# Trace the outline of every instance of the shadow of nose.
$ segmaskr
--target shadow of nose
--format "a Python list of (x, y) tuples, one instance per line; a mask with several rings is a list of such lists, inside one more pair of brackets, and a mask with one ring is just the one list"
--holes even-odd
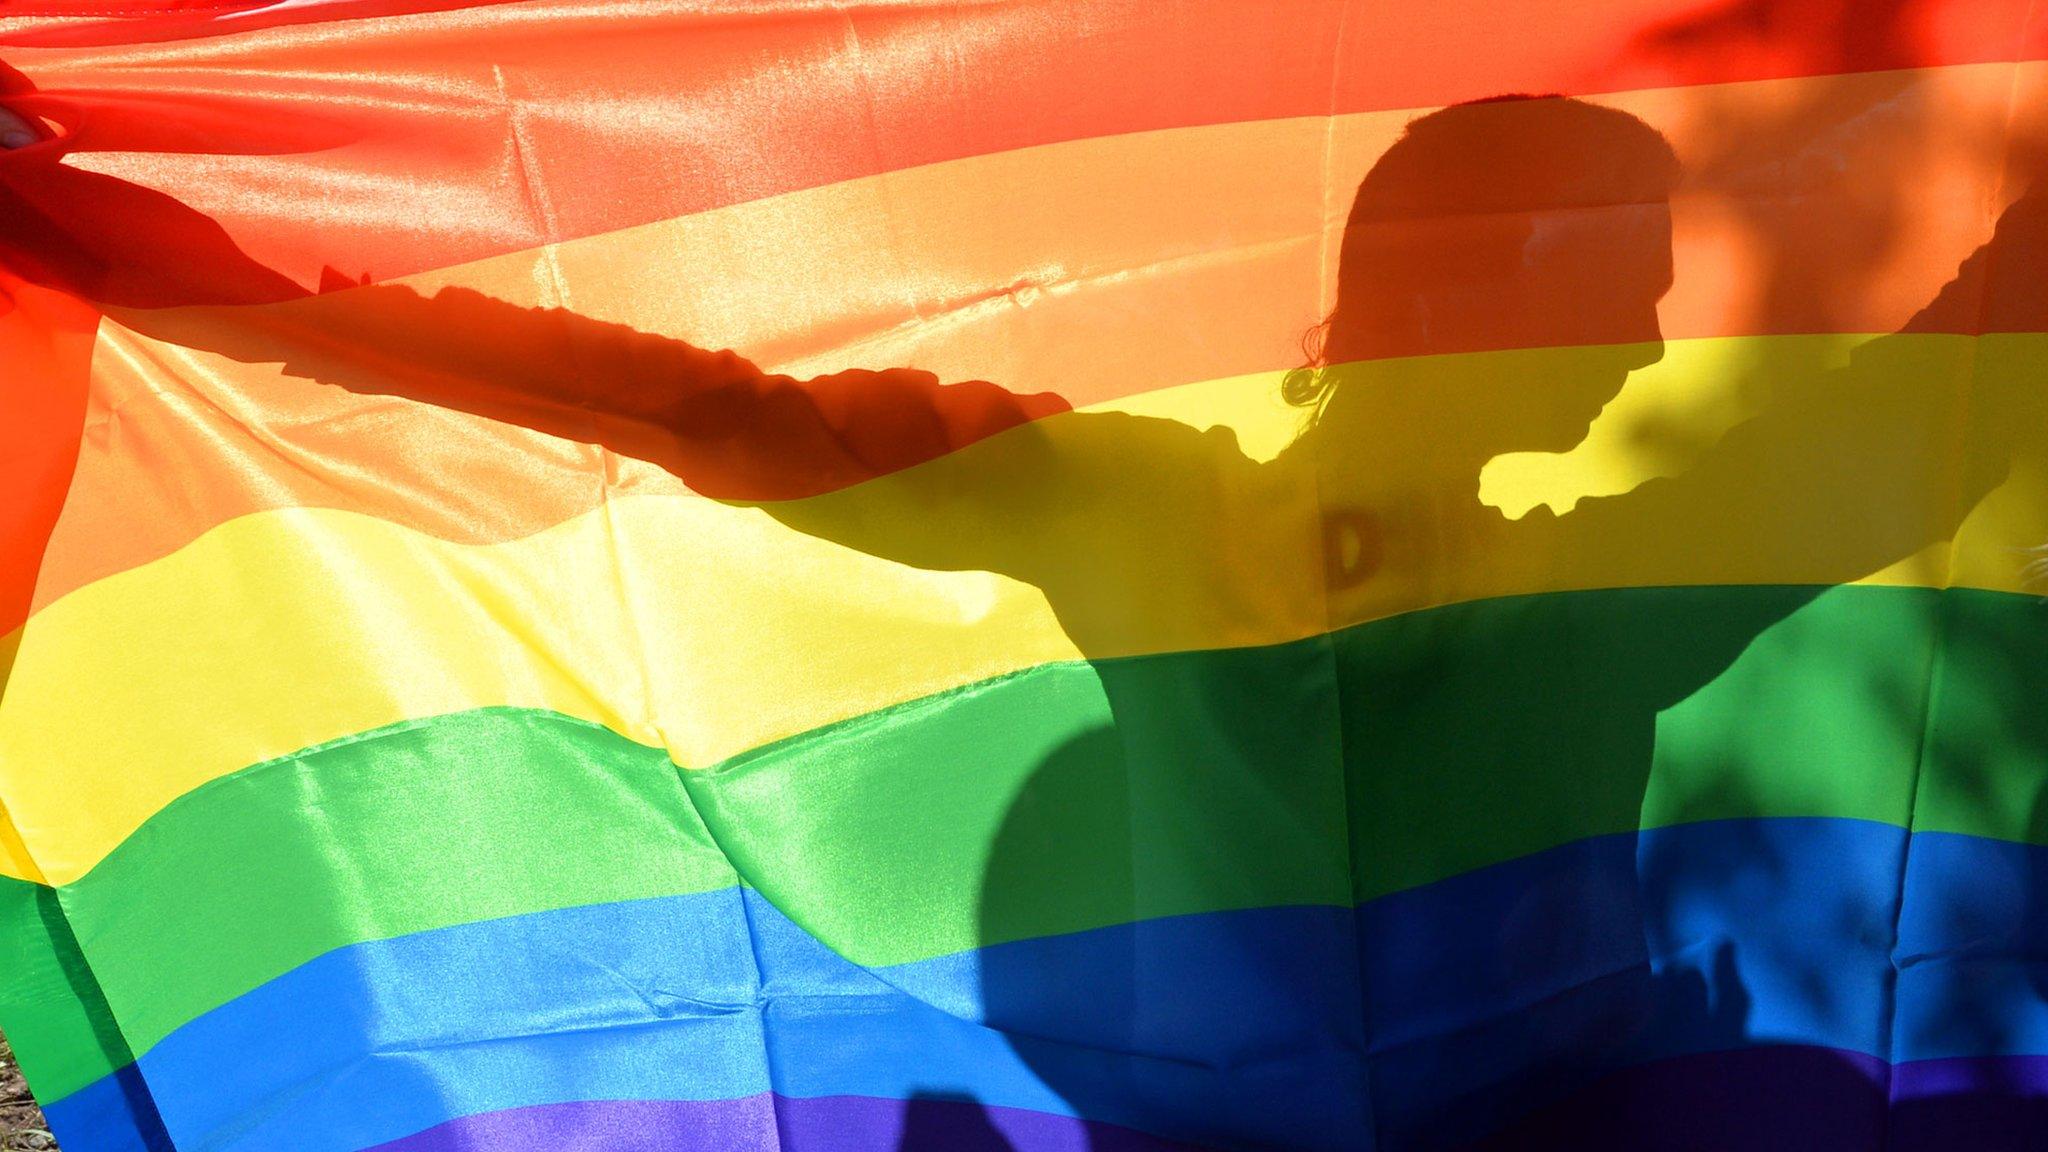
[(1633, 354), (1627, 360), (1627, 370), (1632, 371), (1643, 369), (1660, 362), (1665, 355), (1666, 345), (1660, 331), (1653, 327), (1653, 337), (1631, 346)]

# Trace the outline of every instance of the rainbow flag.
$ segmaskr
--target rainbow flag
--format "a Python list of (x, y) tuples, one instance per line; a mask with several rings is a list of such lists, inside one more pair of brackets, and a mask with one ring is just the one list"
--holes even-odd
[(1001, 0), (851, 4), (813, 0), (206, 0), (150, 4), (19, 0), (0, 9), (0, 103), (37, 137), (0, 160), (0, 1021), (67, 1152), (1163, 1152), (1168, 1149), (2019, 1149), (2048, 1144), (2048, 59), (2048, 17), (2027, 0), (1274, 0)]

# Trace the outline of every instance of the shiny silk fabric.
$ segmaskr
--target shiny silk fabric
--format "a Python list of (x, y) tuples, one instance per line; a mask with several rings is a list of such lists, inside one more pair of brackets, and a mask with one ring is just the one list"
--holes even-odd
[(2048, 1141), (2048, 707), (2048, 189), (2048, 24), (2020, 0), (1477, 2), (1002, 0), (977, 4), (510, 0), (256, 1), (0, 7), (0, 101), (37, 139), (0, 154), (0, 1017), (66, 1152), (416, 1152), (1582, 1148), (2030, 1149)]

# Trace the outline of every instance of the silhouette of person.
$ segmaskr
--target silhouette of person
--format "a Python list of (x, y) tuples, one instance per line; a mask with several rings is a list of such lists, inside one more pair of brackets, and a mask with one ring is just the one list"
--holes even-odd
[[(595, 443), (663, 465), (704, 495), (757, 506), (798, 531), (920, 568), (998, 572), (1036, 586), (1099, 678), (1113, 721), (1062, 745), (1020, 789), (990, 850), (979, 898), (983, 1022), (1012, 1036), (1017, 1054), (1079, 1111), (1167, 1129), (1192, 1093), (1234, 1095), (1243, 1103), (1188, 1139), (1371, 1147), (1475, 1136), (1503, 1118), (1460, 1098), (1385, 1109), (1381, 1052), (1467, 1022), (1415, 1008), (1414, 969), (1382, 961), (1346, 913), (1273, 951), (1269, 921), (1221, 922), (1222, 944), (1258, 956), (1277, 986), (1245, 993), (1273, 1009), (1261, 1020), (1158, 978), (1188, 938), (1150, 924), (1169, 913), (1256, 908), (1263, 887), (1242, 860), (1368, 896), (1483, 855), (1495, 829), (1428, 819), (1485, 791), (1535, 824), (1622, 832), (1637, 828), (1661, 712), (1715, 679), (1755, 636), (1821, 592), (1944, 539), (2005, 472), (2010, 429), (1968, 427), (1947, 381), (1968, 377), (1967, 359), (1927, 362), (1922, 347), (1873, 340), (1844, 368), (1795, 381), (1688, 473), (1511, 522), (1478, 499), (1479, 469), (1502, 452), (1569, 450), (1631, 373), (1663, 355), (1655, 305), (1672, 283), (1669, 195), (1680, 171), (1668, 143), (1633, 116), (1575, 99), (1513, 96), (1455, 106), (1417, 119), (1362, 180), (1344, 229), (1335, 302), (1312, 364), (1287, 379), (1305, 429), (1272, 460), (1253, 459), (1228, 430), (1115, 412), (1069, 412), (1063, 400), (901, 369), (847, 371), (807, 381), (765, 373), (742, 358), (555, 310), (519, 308), (463, 289), (351, 288), (319, 313), (319, 330), (179, 328), (175, 317), (133, 316), (157, 335), (359, 391), (396, 393)], [(1478, 630), (1431, 612), (1403, 616), (1371, 647), (1328, 640), (1331, 629), (1441, 603), (1619, 549), (1710, 580), (1732, 538), (1805, 587), (1713, 606), (1711, 627), (1598, 632), (1571, 598), (1536, 598)], [(1661, 1013), (1714, 1011), (1685, 979), (1660, 992), (1640, 926), (1651, 917), (1630, 874), (1582, 877), (1588, 925), (1500, 923), (1500, 950), (1587, 951), (1641, 986), (1620, 1016), (1522, 1039), (1589, 1076), (1623, 1055)], [(2042, 323), (2043, 210), (2030, 193), (1909, 330), (2024, 330)], [(53, 282), (160, 303), (165, 287), (83, 222), (48, 214), (0, 220), (6, 247)], [(247, 300), (284, 293), (224, 240), (205, 256)], [(1584, 763), (1568, 778), (1517, 771), (1532, 748), (1571, 747)], [(1242, 658), (1177, 662), (1138, 655), (1266, 644), (1289, 636), (1309, 639)], [(1019, 942), (1091, 930), (1106, 934), (1091, 948), (1035, 950)], [(1976, 387), (2038, 391), (2039, 381), (1978, 376)], [(773, 875), (748, 876), (771, 901), (795, 899)], [(1555, 659), (1500, 666), (1505, 655), (1548, 651)], [(38, 195), (69, 178), (47, 165)], [(1288, 1127), (1297, 1104), (1317, 1130)], [(1292, 752), (1270, 763), (1276, 732)]]

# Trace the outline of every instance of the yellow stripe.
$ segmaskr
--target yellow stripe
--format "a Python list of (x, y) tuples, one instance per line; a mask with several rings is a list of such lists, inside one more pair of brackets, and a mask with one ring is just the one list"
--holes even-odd
[[(15, 829), (5, 803), (0, 803), (0, 875), (41, 880), (41, 876)], [(20, 627), (0, 636), (0, 701), (4, 701), (6, 689), (23, 632)]]
[[(1661, 471), (1681, 475), (1555, 518), (1541, 511), (1514, 523), (1479, 502), (1388, 488), (1365, 467), (1309, 469), (1298, 447), (1262, 468), (1235, 454), (1274, 457), (1302, 419), (1277, 401), (1273, 374), (1192, 385), (1123, 402), (1124, 417), (1100, 409), (1056, 418), (867, 486), (774, 508), (776, 516), (854, 547), (795, 532), (766, 512), (684, 496), (625, 497), (535, 536), (496, 545), (460, 545), (352, 513), (302, 508), (231, 520), (169, 557), (91, 585), (49, 607), (26, 627), (0, 712), (0, 788), (31, 861), (0, 847), (0, 870), (62, 883), (77, 878), (171, 798), (244, 765), (408, 718), (485, 705), (538, 706), (597, 721), (697, 767), (811, 727), (1044, 661), (1277, 641), (1426, 604), (1548, 590), (1678, 583), (1945, 583), (2014, 591), (2027, 585), (2023, 547), (2048, 540), (2048, 485), (2032, 462), (1979, 503), (1998, 470), (1941, 467), (1937, 484), (1882, 452), (1960, 463), (1990, 459), (2007, 429), (2048, 427), (2039, 410), (2048, 337), (1891, 337), (1861, 350), (1846, 398), (1812, 383), (1815, 369), (1845, 363), (1855, 337), (1777, 337), (1675, 342), (1660, 365), (1640, 373), (1585, 444), (1566, 457), (1496, 460), (1488, 491), (1523, 504), (1628, 488)], [(1492, 353), (1381, 365), (1346, 389), (1428, 381), (1448, 397), (1474, 388), (1508, 404), (1535, 381), (1593, 370), (1611, 349)], [(1609, 427), (1678, 410), (1700, 416), (1740, 364), (1754, 382), (1784, 375), (1787, 394), (1719, 446), (1649, 453)], [(1390, 526), (1383, 568), (1326, 606), (1322, 596), (1317, 500), (1326, 508), (1354, 501)], [(932, 564), (1003, 566), (1052, 591), (988, 572), (915, 569), (857, 548)], [(1975, 504), (1952, 557), (1945, 542), (1955, 515)], [(1725, 426), (1750, 412), (1733, 403), (1713, 417)]]

